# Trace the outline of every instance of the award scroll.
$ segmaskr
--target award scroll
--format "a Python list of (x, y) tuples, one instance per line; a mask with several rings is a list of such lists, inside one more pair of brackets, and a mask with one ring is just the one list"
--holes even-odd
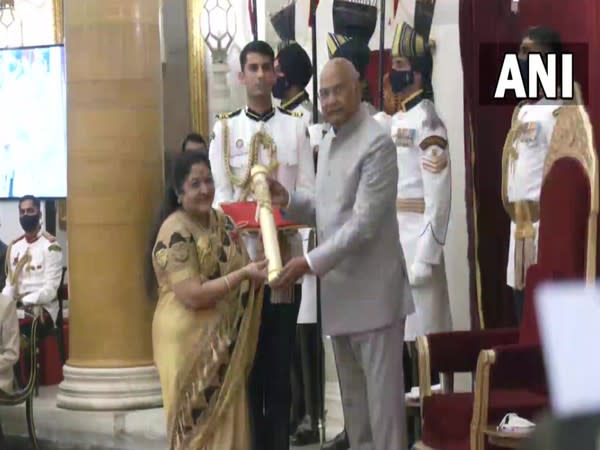
[(282, 260), (278, 237), (278, 233), (273, 210), (267, 177), (268, 169), (261, 165), (254, 165), (251, 170), (251, 189), (255, 198), (257, 203), (256, 210), (256, 214), (258, 218), (262, 235), (265, 256), (268, 260), (268, 282), (271, 283), (278, 277), (282, 269)]

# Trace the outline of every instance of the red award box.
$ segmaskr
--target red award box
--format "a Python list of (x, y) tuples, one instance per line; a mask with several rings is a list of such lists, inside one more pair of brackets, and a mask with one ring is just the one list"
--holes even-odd
[[(256, 201), (245, 201), (241, 202), (221, 203), (220, 206), (224, 213), (232, 218), (238, 228), (250, 231), (260, 231), (260, 225), (257, 219), (256, 213), (257, 205)], [(274, 206), (273, 211), (275, 222), (278, 229), (297, 229), (302, 228), (305, 226), (284, 220), (281, 214), (280, 208)]]

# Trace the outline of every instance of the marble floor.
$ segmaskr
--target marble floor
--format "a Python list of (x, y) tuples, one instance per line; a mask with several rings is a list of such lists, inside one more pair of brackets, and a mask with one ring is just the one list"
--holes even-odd
[[(63, 410), (56, 407), (57, 386), (41, 387), (39, 395), (34, 402), (34, 416), (41, 450), (166, 450), (165, 420), (162, 409), (155, 409), (125, 412), (84, 412)], [(0, 407), (0, 422), (7, 440), (7, 449), (0, 450), (28, 450), (33, 449), (28, 440), (24, 405), (15, 407)], [(327, 382), (326, 397), (327, 421), (326, 434), (329, 439), (339, 432), (343, 423), (337, 383)], [(319, 445), (300, 447), (291, 447), (295, 450), (319, 450)]]

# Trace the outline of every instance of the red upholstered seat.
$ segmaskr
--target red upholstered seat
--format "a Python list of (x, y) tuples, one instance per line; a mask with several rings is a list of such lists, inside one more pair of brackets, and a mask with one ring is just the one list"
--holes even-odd
[(425, 397), (423, 405), (424, 416), (422, 441), (431, 447), (442, 449), (452, 444), (462, 449), (468, 448), (469, 440), (469, 432), (472, 414), (473, 402), (473, 393), (449, 393), (451, 394), (435, 395)]

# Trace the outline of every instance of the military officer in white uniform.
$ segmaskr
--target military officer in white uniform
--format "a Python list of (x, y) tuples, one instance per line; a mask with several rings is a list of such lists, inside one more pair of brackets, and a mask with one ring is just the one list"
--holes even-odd
[(26, 307), (39, 314), (44, 310), (49, 314), (54, 324), (58, 315), (59, 307), (56, 295), (60, 284), (62, 272), (62, 250), (55, 237), (42, 230), (40, 225), (41, 213), (39, 200), (32, 196), (23, 196), (19, 202), (20, 222), (25, 234), (12, 242), (9, 246), (6, 256), (7, 279), (2, 294), (21, 303)]
[[(502, 195), (504, 206), (511, 219), (509, 249), (507, 272), (507, 284), (515, 291), (515, 314), (519, 323), (521, 318), (527, 269), (537, 261), (537, 245), (539, 221), (539, 202), (544, 166), (556, 121), (556, 115), (563, 101), (543, 98), (543, 91), (540, 90), (541, 98), (536, 101), (520, 103), (515, 109), (510, 130), (505, 143), (503, 154), (503, 172)], [(523, 77), (527, 80), (528, 72), (527, 55), (532, 52), (545, 54), (550, 53), (561, 54), (560, 36), (556, 31), (543, 27), (533, 27), (526, 32), (520, 47), (519, 60)]]
[(414, 31), (405, 23), (397, 27), (392, 51), (393, 65), (388, 78), (388, 91), (385, 96), (388, 112), (391, 98), (398, 109), (391, 117), (385, 111), (374, 116), (391, 134), (397, 148), (399, 176), (398, 186), (397, 211), (400, 239), (407, 263), (416, 311), (407, 318), (405, 340), (409, 342), (424, 334), (451, 330), (452, 326), (443, 250), (446, 238), (451, 202), (451, 173), (446, 128), (436, 112), (433, 102), (424, 96), (422, 70), (418, 60), (422, 55), (416, 47), (402, 45), (401, 36), (414, 41)]
[[(215, 185), (215, 208), (223, 202), (252, 200), (249, 182), (250, 170), (257, 162), (265, 165), (276, 179), (287, 187), (313, 192), (315, 180), (313, 161), (306, 126), (300, 114), (272, 106), (272, 89), (276, 81), (273, 49), (264, 41), (253, 41), (245, 46), (240, 55), (240, 80), (246, 87), (247, 107), (232, 113), (223, 114), (215, 125), (210, 145), (209, 154)], [(296, 322), (298, 313), (297, 288), (293, 294), (290, 290), (272, 291), (266, 288), (257, 352), (249, 383), (250, 416), (253, 440), (253, 449), (287, 450), (289, 446), (290, 386), (290, 369), (295, 340)], [(281, 239), (289, 244), (287, 258), (302, 254), (302, 242), (299, 232)], [(256, 257), (258, 240), (255, 235), (245, 239), (251, 256)], [(286, 259), (286, 250), (282, 247), (282, 259)]]

